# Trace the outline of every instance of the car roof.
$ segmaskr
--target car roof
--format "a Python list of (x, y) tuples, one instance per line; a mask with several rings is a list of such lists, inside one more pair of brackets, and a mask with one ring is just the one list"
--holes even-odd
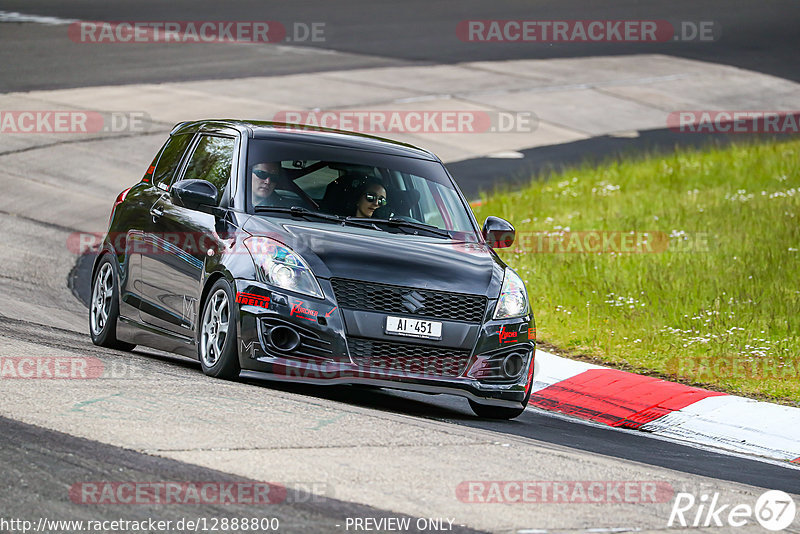
[(280, 140), (291, 142), (300, 142), (338, 146), (394, 155), (437, 161), (440, 160), (431, 152), (413, 145), (379, 137), (360, 133), (318, 127), (302, 126), (276, 122), (232, 119), (208, 119), (178, 123), (170, 134), (198, 131), (213, 131), (228, 128), (236, 129), (251, 138)]

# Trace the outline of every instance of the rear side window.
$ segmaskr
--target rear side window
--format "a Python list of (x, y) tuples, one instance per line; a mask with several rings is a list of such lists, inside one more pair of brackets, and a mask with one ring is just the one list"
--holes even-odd
[(172, 135), (165, 145), (162, 151), (153, 176), (153, 184), (157, 185), (170, 183), (180, 161), (194, 134), (189, 133), (187, 134)]
[(231, 175), (233, 157), (236, 140), (232, 138), (204, 135), (197, 144), (187, 164), (183, 179), (200, 179), (208, 181), (217, 187), (219, 194), (217, 200), (219, 202), (224, 189), (228, 183)]

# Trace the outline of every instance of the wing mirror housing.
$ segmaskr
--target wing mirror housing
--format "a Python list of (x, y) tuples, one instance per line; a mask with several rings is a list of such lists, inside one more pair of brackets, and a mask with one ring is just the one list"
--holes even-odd
[(493, 248), (506, 248), (511, 246), (515, 239), (515, 228), (507, 221), (501, 218), (493, 216), (488, 216), (484, 223), (482, 231), (483, 236), (489, 246)]
[(217, 188), (211, 183), (205, 180), (197, 179), (188, 179), (176, 182), (170, 188), (170, 196), (173, 202), (189, 209), (212, 213), (217, 204), (218, 192)]

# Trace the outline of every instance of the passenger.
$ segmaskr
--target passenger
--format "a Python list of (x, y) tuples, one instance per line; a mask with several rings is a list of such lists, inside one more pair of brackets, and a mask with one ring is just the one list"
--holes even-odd
[(275, 190), (276, 186), (280, 183), (283, 178), (282, 168), (280, 162), (263, 162), (253, 166), (251, 176), (252, 198), (252, 204), (255, 206), (287, 206), (286, 202)]
[(386, 190), (380, 181), (374, 178), (370, 178), (362, 185), (358, 188), (357, 193), (355, 211), (355, 217), (369, 218), (373, 216), (375, 210), (386, 205), (387, 201), (386, 194)]

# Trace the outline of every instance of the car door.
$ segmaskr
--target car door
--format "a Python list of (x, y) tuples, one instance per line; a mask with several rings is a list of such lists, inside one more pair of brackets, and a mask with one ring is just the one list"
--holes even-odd
[[(150, 210), (153, 223), (152, 231), (146, 236), (147, 246), (142, 257), (141, 269), (143, 284), (147, 290), (140, 306), (140, 317), (144, 322), (179, 335), (192, 337), (197, 320), (198, 305), (206, 258), (220, 249), (219, 237), (216, 232), (214, 215), (201, 211), (189, 209), (174, 202), (167, 190), (155, 200)], [(221, 200), (229, 183), (237, 150), (237, 139), (232, 136), (202, 133), (197, 135), (181, 169), (172, 182), (182, 179), (204, 179), (215, 185), (219, 191), (217, 203)]]
[(149, 291), (142, 277), (142, 256), (148, 247), (145, 237), (157, 231), (149, 211), (153, 205), (167, 190), (194, 137), (194, 133), (173, 134), (166, 142), (157, 156), (143, 183), (147, 187), (136, 187), (130, 192), (126, 201), (130, 208), (126, 212), (129, 218), (125, 225), (126, 231), (125, 241), (128, 260), (125, 264), (126, 270), (120, 280), (120, 289), (121, 301), (120, 305), (121, 315), (139, 319), (142, 300)]

